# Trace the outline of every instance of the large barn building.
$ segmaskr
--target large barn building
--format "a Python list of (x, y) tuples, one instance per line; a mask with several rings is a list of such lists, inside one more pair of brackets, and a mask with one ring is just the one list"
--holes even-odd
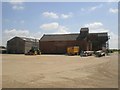
[(14, 54), (22, 54), (26, 53), (33, 47), (38, 47), (39, 49), (39, 40), (30, 38), (22, 37), (15, 37), (13, 38), (8, 41), (7, 42), (7, 53)]
[(80, 51), (83, 50), (88, 50), (86, 51), (92, 50), (94, 51), (102, 49), (103, 47), (105, 48), (109, 47), (107, 45), (108, 38), (108, 34), (107, 32), (103, 33), (89, 33), (89, 29), (87, 28), (81, 28), (80, 33), (70, 34), (50, 34), (52, 35), (46, 34), (46, 35), (44, 34), (42, 38), (39, 41), (39, 49), (40, 49), (42, 53), (51, 54), (65, 54), (67, 49), (67, 47), (74, 46), (79, 46)]

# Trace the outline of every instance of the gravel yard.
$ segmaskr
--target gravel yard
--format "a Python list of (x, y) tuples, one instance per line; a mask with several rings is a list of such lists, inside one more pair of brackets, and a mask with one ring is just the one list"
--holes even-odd
[(117, 88), (118, 86), (118, 55), (117, 53), (113, 53), (108, 56), (98, 58), (98, 57), (91, 56), (87, 57), (74, 56), (58, 55), (43, 55), (31, 56), (8, 54), (3, 54), (2, 57), (2, 87), (5, 88)]

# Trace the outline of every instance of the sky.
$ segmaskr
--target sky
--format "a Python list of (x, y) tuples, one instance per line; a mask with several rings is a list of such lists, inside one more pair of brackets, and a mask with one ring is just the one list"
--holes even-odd
[(27, 37), (40, 39), (44, 34), (61, 34), (78, 33), (80, 32), (80, 28), (87, 27), (89, 28), (89, 32), (92, 33), (104, 32), (108, 32), (109, 36), (110, 36), (109, 45), (110, 48), (118, 48), (118, 3), (116, 2), (24, 2), (24, 0), (19, 1), (21, 2), (2, 2), (2, 43), (0, 43), (1, 44), (5, 46), (6, 46), (7, 41), (16, 36), (22, 36)]

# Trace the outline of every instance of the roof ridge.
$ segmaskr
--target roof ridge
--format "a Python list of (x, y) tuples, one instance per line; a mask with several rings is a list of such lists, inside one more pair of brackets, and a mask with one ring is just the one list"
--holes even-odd
[(71, 33), (69, 34), (43, 34), (46, 36), (53, 36), (58, 35), (56, 36), (61, 35), (76, 35), (81, 33)]
[(105, 33), (109, 33), (107, 32), (99, 32), (97, 33), (88, 33), (91, 34), (98, 34)]
[[(34, 39), (35, 40), (37, 38), (33, 38), (25, 37), (18, 37), (20, 38), (24, 39), (22, 38), (27, 39)], [(39, 40), (38, 38), (37, 40)]]

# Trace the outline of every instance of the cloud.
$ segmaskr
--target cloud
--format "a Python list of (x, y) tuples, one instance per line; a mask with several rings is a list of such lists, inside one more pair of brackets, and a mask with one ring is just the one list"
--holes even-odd
[(41, 25), (40, 28), (44, 30), (53, 30), (58, 28), (59, 24), (56, 22), (51, 22), (53, 23), (49, 23)]
[(66, 19), (72, 17), (73, 14), (71, 13), (67, 14), (61, 14), (61, 18)]
[(63, 18), (61, 19), (65, 19), (69, 18), (73, 16), (73, 13), (65, 14), (59, 14), (52, 12), (44, 12), (41, 14), (45, 17), (56, 19)]
[(93, 11), (97, 9), (97, 6), (93, 6), (95, 7), (91, 7), (89, 10), (89, 11)]
[(57, 34), (67, 34), (71, 32), (68, 32), (69, 30), (67, 27), (63, 26), (59, 26), (57, 32), (54, 33)]
[(68, 32), (69, 30), (66, 26), (60, 25), (60, 24), (56, 22), (54, 22), (50, 23), (44, 24), (39, 27), (43, 30), (45, 30), (49, 32), (50, 33), (57, 34), (61, 34), (70, 33)]
[(81, 11), (85, 11), (85, 8), (81, 8)]
[(56, 13), (52, 12), (43, 12), (42, 16), (43, 15), (45, 17), (51, 18), (58, 19), (59, 17)]
[(97, 9), (102, 7), (103, 5), (101, 3), (100, 5), (94, 6), (89, 9), (89, 11), (93, 11)]
[(43, 35), (42, 34), (41, 32), (32, 33), (28, 31), (30, 30), (22, 30), (12, 29), (8, 29), (10, 30), (5, 30), (3, 33), (3, 37), (7, 37), (12, 38), (16, 36), (22, 37), (35, 38), (39, 38)]
[(100, 27), (104, 25), (100, 22), (92, 22), (94, 23), (85, 24), (86, 27), (96, 28), (95, 29)]
[(94, 11), (103, 7), (103, 4), (98, 4), (100, 5), (90, 7), (88, 8), (81, 8), (81, 11), (84, 11), (89, 12)]
[(10, 0), (10, 3), (15, 5), (17, 4), (21, 4), (26, 0)]
[(25, 8), (23, 6), (19, 6), (16, 5), (12, 6), (12, 9), (15, 10), (23, 10)]
[(12, 6), (12, 9), (15, 10), (24, 10), (24, 8), (23, 4), (24, 0), (12, 0), (9, 2)]
[(114, 14), (118, 13), (118, 9), (116, 8), (110, 8), (109, 11), (110, 13), (114, 13)]
[(28, 36), (29, 35), (29, 31), (27, 30), (20, 30), (13, 29), (9, 30), (5, 30), (4, 34), (5, 32), (5, 35), (12, 36)]
[(94, 23), (85, 24), (84, 27), (89, 27), (91, 32), (100, 32), (107, 31), (107, 30), (103, 28), (103, 23), (99, 22), (92, 22)]
[(22, 2), (14, 2), (13, 1), (9, 2), (10, 4), (15, 5), (22, 5), (24, 3)]

